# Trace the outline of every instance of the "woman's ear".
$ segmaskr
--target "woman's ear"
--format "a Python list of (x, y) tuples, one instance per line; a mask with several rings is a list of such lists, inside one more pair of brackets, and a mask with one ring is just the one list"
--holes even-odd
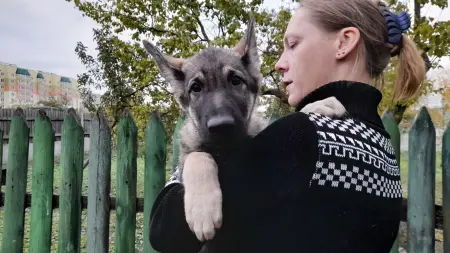
[(360, 39), (360, 33), (358, 29), (354, 27), (348, 27), (341, 30), (337, 33), (337, 38), (336, 59), (340, 60), (343, 59), (354, 52), (356, 50), (358, 43)]

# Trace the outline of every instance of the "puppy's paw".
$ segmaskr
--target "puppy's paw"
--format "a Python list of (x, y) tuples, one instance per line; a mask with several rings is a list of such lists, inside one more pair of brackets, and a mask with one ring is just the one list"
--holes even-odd
[(334, 97), (328, 97), (328, 98), (311, 103), (306, 105), (301, 111), (301, 112), (306, 113), (313, 112), (321, 114), (328, 117), (335, 118), (333, 117), (339, 118), (343, 117), (345, 115), (346, 111), (345, 107)]
[(193, 152), (187, 155), (184, 165), (183, 172), (183, 178), (185, 190), (184, 200), (185, 202), (185, 213), (187, 222), (190, 228), (195, 234), (200, 241), (211, 240), (215, 234), (215, 230), (220, 228), (222, 224), (222, 193), (219, 185), (217, 164), (209, 154), (202, 152)]

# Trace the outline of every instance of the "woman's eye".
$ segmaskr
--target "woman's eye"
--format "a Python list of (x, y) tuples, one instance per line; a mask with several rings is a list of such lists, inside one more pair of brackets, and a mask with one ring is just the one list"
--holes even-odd
[(232, 85), (237, 86), (242, 84), (243, 83), (242, 79), (236, 76), (233, 76), (231, 80)]
[(201, 85), (198, 83), (196, 82), (191, 85), (191, 89), (189, 89), (193, 92), (200, 92), (201, 90)]
[(289, 48), (292, 49), (299, 43), (296, 42), (292, 42), (288, 44)]

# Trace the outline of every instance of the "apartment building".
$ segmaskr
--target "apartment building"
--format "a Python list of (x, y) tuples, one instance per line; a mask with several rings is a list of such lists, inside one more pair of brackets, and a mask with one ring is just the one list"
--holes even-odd
[(20, 106), (36, 106), (41, 101), (45, 101), (52, 97), (59, 99), (63, 99), (67, 101), (67, 105), (76, 109), (80, 108), (82, 105), (81, 95), (78, 90), (78, 84), (76, 79), (62, 76), (52, 73), (27, 69), (16, 66), (16, 65), (0, 62), (0, 108), (12, 108)]

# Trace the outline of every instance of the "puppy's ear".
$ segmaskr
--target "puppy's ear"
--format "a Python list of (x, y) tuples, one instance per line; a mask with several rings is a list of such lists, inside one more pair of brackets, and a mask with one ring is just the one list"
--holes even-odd
[(181, 69), (185, 61), (184, 59), (172, 57), (164, 54), (159, 51), (159, 49), (150, 42), (146, 40), (143, 40), (144, 47), (149, 55), (154, 59), (158, 66), (160, 70), (162, 76), (167, 81), (173, 85), (176, 85), (180, 82), (184, 82), (185, 76)]
[(249, 65), (259, 70), (260, 68), (260, 61), (258, 56), (256, 36), (255, 33), (255, 22), (254, 17), (251, 12), (249, 15), (249, 21), (246, 32), (241, 39), (232, 49), (236, 53), (241, 56), (244, 65)]
[(146, 40), (143, 40), (143, 45), (147, 52), (155, 61), (160, 71), (162, 76), (170, 85), (174, 94), (176, 100), (180, 106), (183, 111), (187, 105), (187, 101), (184, 95), (184, 87), (185, 75), (182, 68), (185, 63), (186, 59), (177, 58), (163, 54), (160, 50), (150, 42)]

